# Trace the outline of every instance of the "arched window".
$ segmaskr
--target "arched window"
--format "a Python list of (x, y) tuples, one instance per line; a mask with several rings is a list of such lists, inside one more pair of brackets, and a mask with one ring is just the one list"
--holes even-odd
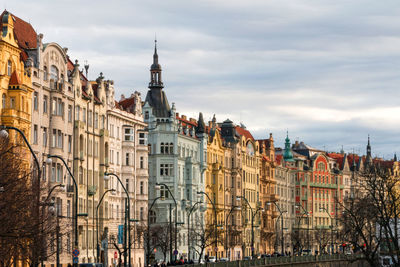
[(174, 143), (170, 143), (169, 146), (170, 146), (169, 151), (170, 154), (173, 154), (174, 153), (173, 144)]
[(6, 108), (6, 96), (4, 93), (2, 96), (2, 108)]
[(43, 73), (43, 77), (44, 81), (47, 81), (48, 79), (48, 71), (47, 66), (44, 66)]
[(10, 60), (8, 60), (7, 67), (7, 75), (10, 76), (11, 76), (12, 72), (12, 64)]
[(62, 73), (60, 76), (60, 83), (64, 83), (64, 76)]
[(58, 81), (58, 68), (56, 66), (52, 65), (51, 67), (50, 74), (50, 78), (55, 81)]
[(164, 154), (164, 144), (165, 143), (161, 142), (160, 147), (160, 153), (163, 154)]

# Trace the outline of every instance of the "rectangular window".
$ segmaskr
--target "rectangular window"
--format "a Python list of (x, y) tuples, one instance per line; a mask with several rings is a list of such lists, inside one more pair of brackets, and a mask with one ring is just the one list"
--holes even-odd
[(57, 146), (59, 148), (63, 148), (63, 134), (61, 130), (58, 130), (58, 137), (57, 141), (58, 139)]
[(140, 207), (140, 220), (143, 221), (144, 219), (144, 208), (142, 207)]
[(92, 123), (92, 111), (90, 110), (88, 110), (88, 115), (87, 113), (88, 117), (88, 123), (91, 127)]
[(97, 130), (98, 126), (98, 114), (96, 111), (94, 119), (94, 126)]
[(125, 128), (124, 131), (125, 135), (124, 136), (124, 141), (134, 141), (134, 135), (133, 128)]
[(70, 135), (68, 135), (68, 153), (71, 153), (72, 151), (72, 136)]
[(130, 192), (129, 181), (129, 179), (126, 179), (126, 189), (129, 193)]
[(140, 158), (140, 168), (143, 169), (144, 167), (144, 158), (142, 155)]
[(140, 183), (140, 194), (142, 194), (143, 196), (144, 192), (144, 183), (142, 180)]
[(120, 130), (120, 129), (118, 126), (116, 129), (116, 137), (119, 141), (120, 138), (119, 136)]
[(55, 129), (53, 129), (52, 140), (51, 148), (52, 147), (56, 147), (57, 145), (57, 130)]
[(76, 115), (75, 113), (75, 120), (80, 120), (80, 108), (81, 107), (77, 106), (75, 108)]
[(52, 115), (57, 115), (57, 98), (53, 98), (52, 103)]
[(147, 138), (146, 133), (141, 133), (143, 132), (139, 133), (139, 144), (142, 145), (146, 145), (147, 143)]
[(10, 107), (11, 109), (15, 109), (15, 97), (11, 97), (10, 100)]
[(126, 160), (125, 165), (129, 166), (130, 164), (130, 153), (126, 153)]
[(33, 98), (34, 102), (33, 100), (34, 110), (38, 110), (38, 94), (36, 91), (34, 94), (34, 100)]
[(72, 105), (68, 105), (68, 122), (72, 122)]
[(61, 164), (57, 164), (57, 182), (62, 182), (63, 178), (63, 170)]
[(46, 147), (47, 145), (47, 128), (44, 127), (43, 130), (43, 146)]
[(51, 181), (54, 182), (55, 182), (56, 178), (56, 164), (54, 163), (52, 163), (51, 172)]
[(33, 143), (36, 144), (38, 143), (38, 126), (36, 125), (34, 125), (33, 138)]
[(116, 157), (117, 165), (121, 164), (119, 162), (119, 153), (117, 150)]
[(48, 97), (47, 96), (43, 96), (43, 113), (47, 113), (47, 112), (48, 108), (47, 110), (48, 102)]
[(84, 123), (85, 121), (86, 123), (86, 108), (83, 108), (82, 113), (83, 119), (82, 117)]

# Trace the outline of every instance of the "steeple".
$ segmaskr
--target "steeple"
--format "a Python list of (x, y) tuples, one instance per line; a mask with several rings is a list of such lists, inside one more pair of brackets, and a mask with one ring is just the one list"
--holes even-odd
[(370, 137), (368, 134), (368, 140), (366, 152), (367, 152), (366, 158), (366, 162), (367, 164), (372, 163), (371, 147), (370, 142)]
[(155, 45), (153, 59), (153, 64), (151, 65), (150, 72), (151, 78), (149, 84), (149, 90), (146, 96), (145, 102), (148, 102), (151, 107), (153, 108), (152, 113), (157, 117), (170, 117), (171, 113), (171, 109), (164, 91), (162, 90), (164, 86), (161, 77), (161, 67), (158, 62), (157, 45), (157, 40), (155, 40)]
[(397, 156), (395, 152), (394, 157), (394, 161), (397, 161)]
[(161, 67), (158, 61), (157, 46), (157, 40), (155, 40), (155, 44), (153, 58), (153, 64), (152, 64), (150, 69), (151, 79), (149, 85), (149, 87), (150, 89), (155, 88), (163, 88), (163, 85), (161, 77)]
[(293, 155), (290, 147), (291, 143), (290, 145), (290, 140), (288, 136), (288, 132), (287, 131), (287, 136), (285, 140), (285, 147), (283, 156), (285, 161), (289, 162), (293, 162), (294, 161), (293, 159)]

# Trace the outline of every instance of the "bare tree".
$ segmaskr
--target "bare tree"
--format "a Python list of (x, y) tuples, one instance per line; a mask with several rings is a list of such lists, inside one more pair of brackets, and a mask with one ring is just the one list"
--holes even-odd
[(327, 229), (317, 228), (313, 231), (314, 233), (314, 237), (316, 242), (318, 243), (319, 251), (320, 254), (323, 254), (324, 250), (326, 252), (325, 250), (331, 239), (330, 240), (331, 236), (330, 230)]
[(205, 225), (203, 221), (196, 221), (193, 226), (190, 230), (190, 235), (192, 240), (194, 240), (193, 245), (190, 249), (196, 251), (199, 256), (198, 262), (199, 260), (199, 263), (203, 256), (204, 252), (206, 248), (215, 244), (215, 226), (213, 225)]

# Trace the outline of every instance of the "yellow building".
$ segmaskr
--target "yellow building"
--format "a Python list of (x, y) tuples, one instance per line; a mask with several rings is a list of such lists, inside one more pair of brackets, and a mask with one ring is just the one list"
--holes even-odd
[[(28, 57), (24, 49), (27, 49), (36, 47), (36, 34), (31, 25), (4, 10), (1, 16), (2, 26), (2, 33), (0, 37), (0, 60), (1, 67), (0, 74), (0, 87), (2, 99), (1, 106), (1, 120), (0, 124), (10, 126), (16, 127), (23, 131), (28, 140), (30, 139), (31, 119), (31, 98), (32, 92), (31, 79), (24, 63), (29, 66)], [(16, 135), (10, 133), (10, 139), (13, 140)], [(22, 32), (25, 34), (20, 34)]]

